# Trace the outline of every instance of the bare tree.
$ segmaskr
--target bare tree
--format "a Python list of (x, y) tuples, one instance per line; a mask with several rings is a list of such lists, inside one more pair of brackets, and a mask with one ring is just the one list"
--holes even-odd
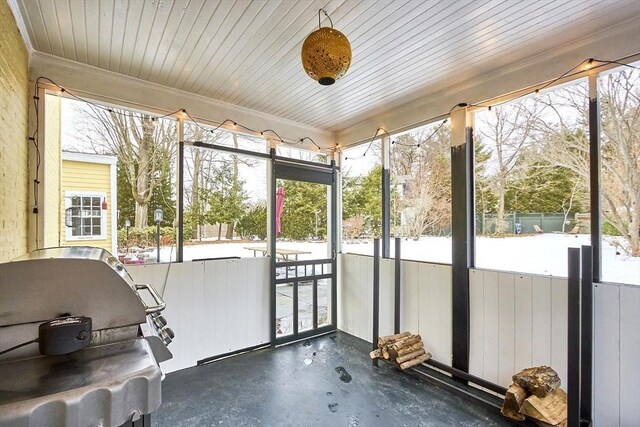
[(482, 136), (488, 150), (491, 154), (487, 167), (487, 172), (490, 176), (497, 199), (497, 215), (496, 234), (502, 234), (506, 231), (505, 214), (505, 197), (509, 186), (518, 180), (527, 168), (528, 163), (526, 155), (532, 144), (533, 119), (537, 114), (537, 103), (530, 99), (524, 99), (507, 105), (494, 107), (492, 111), (496, 114), (484, 114), (478, 124), (477, 130)]
[(640, 71), (624, 69), (601, 78), (599, 86), (602, 104), (602, 196), (606, 207), (603, 217), (629, 242), (629, 252), (631, 256), (640, 257)]
[(417, 239), (425, 233), (438, 234), (447, 229), (450, 224), (451, 216), (450, 204), (451, 200), (450, 137), (450, 126), (442, 126), (435, 129), (431, 127), (423, 130), (402, 135), (397, 138), (392, 151), (392, 167), (395, 179), (395, 189), (394, 218), (402, 217), (403, 227), (402, 233)]
[[(628, 250), (631, 256), (640, 256), (640, 72), (625, 69), (601, 77), (599, 86), (601, 105), (601, 150), (603, 217), (628, 243)], [(589, 171), (589, 145), (588, 136), (584, 129), (588, 129), (588, 93), (586, 84), (581, 83), (555, 91), (542, 98), (547, 115), (551, 114), (554, 120), (547, 120), (543, 114), (536, 121), (536, 127), (541, 131), (541, 138), (545, 141), (542, 145), (545, 157), (555, 165), (568, 168), (581, 177), (580, 192), (588, 193)]]
[(176, 124), (169, 120), (157, 119), (151, 115), (115, 108), (106, 109), (90, 105), (77, 111), (84, 116), (80, 121), (79, 131), (96, 153), (117, 155), (120, 167), (124, 169), (131, 187), (131, 193), (135, 202), (135, 228), (147, 227), (148, 205), (152, 197), (154, 188), (165, 178), (164, 174), (172, 169), (168, 166), (175, 157), (176, 149)]

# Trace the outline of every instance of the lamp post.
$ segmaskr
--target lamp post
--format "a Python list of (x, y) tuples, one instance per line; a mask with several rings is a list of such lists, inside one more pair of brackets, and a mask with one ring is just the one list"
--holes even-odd
[(154, 212), (154, 219), (156, 223), (157, 228), (156, 232), (157, 250), (157, 263), (161, 262), (160, 261), (160, 223), (162, 222), (163, 218), (163, 212), (162, 210), (159, 206)]
[(129, 229), (131, 225), (131, 223), (129, 219), (126, 219), (125, 221), (126, 235), (126, 248), (128, 254), (129, 252)]

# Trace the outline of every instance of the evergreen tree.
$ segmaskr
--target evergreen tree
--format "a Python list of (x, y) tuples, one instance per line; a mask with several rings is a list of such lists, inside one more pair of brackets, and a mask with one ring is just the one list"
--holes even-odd
[[(282, 186), (285, 190), (285, 194), (283, 214), (281, 220), (282, 237), (293, 239), (305, 239), (310, 236), (322, 238), (326, 236), (327, 232), (326, 224), (327, 222), (327, 186), (319, 184), (297, 181), (284, 180), (278, 182), (278, 186)], [(316, 217), (317, 219), (317, 235), (316, 232)]]

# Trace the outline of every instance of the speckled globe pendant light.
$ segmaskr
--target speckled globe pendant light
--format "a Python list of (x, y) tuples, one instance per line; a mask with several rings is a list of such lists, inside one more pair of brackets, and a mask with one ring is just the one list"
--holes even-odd
[[(322, 85), (332, 85), (337, 80), (344, 76), (348, 70), (351, 62), (351, 46), (346, 36), (333, 28), (333, 23), (326, 11), (320, 9), (318, 13), (319, 21), (319, 29), (308, 35), (303, 44), (301, 52), (301, 57), (303, 66), (308, 75)], [(331, 27), (321, 27), (320, 20), (320, 12), (323, 12), (329, 19)]]

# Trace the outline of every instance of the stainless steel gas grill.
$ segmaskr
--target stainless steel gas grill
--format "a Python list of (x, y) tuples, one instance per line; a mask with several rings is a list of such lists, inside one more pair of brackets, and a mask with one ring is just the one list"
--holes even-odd
[(160, 406), (162, 373), (159, 363), (173, 357), (167, 347), (174, 335), (161, 313), (166, 305), (150, 285), (134, 283), (122, 265), (105, 250), (91, 247), (70, 247), (39, 250), (9, 263), (0, 264), (0, 427), (40, 426), (97, 426), (148, 425), (150, 413)]

